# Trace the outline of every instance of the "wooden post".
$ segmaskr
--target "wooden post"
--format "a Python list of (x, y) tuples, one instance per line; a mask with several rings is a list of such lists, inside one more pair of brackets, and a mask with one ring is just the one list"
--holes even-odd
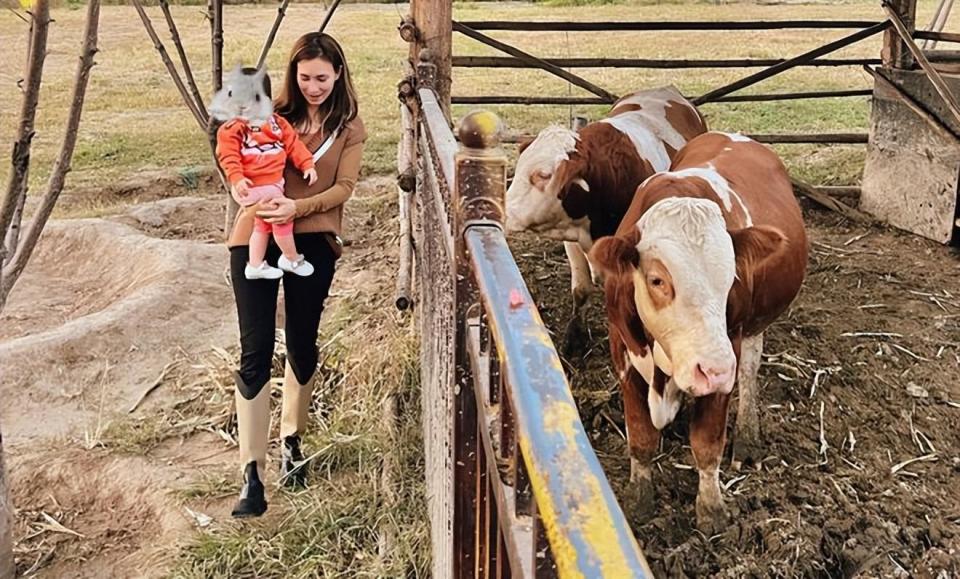
[[(910, 69), (914, 63), (913, 59), (908, 49), (895, 30), (891, 28), (885, 31), (883, 39), (883, 46), (881, 54), (883, 68), (889, 68)], [(897, 13), (911, 34), (914, 32), (916, 19), (916, 0), (885, 0), (884, 3)]]
[(405, 79), (400, 85), (401, 138), (398, 144), (397, 164), (398, 178), (399, 227), (400, 231), (399, 250), (399, 264), (395, 296), (395, 305), (400, 310), (406, 310), (413, 305), (411, 286), (413, 263), (413, 248), (411, 226), (411, 198), (416, 182), (416, 152), (415, 148), (416, 138), (416, 122), (407, 102), (407, 98), (413, 100), (413, 88), (411, 82)]
[(410, 62), (414, 67), (420, 59), (420, 52), (428, 48), (432, 55), (428, 60), (437, 66), (436, 84), (434, 88), (439, 102), (447, 117), (451, 119), (450, 108), (452, 57), (452, 0), (411, 0), (410, 5), (411, 15), (416, 31), (414, 42), (410, 45)]

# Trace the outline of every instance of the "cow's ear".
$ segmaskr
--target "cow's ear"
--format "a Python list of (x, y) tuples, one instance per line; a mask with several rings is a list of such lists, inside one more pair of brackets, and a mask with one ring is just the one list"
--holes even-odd
[(597, 267), (607, 276), (619, 275), (631, 272), (639, 267), (640, 257), (635, 245), (623, 238), (614, 236), (600, 238), (593, 246), (589, 254), (589, 259), (592, 264)]
[(523, 152), (534, 142), (535, 138), (526, 137), (518, 142), (517, 153), (518, 158)]
[(788, 243), (785, 235), (777, 228), (766, 226), (754, 226), (730, 232), (736, 258), (736, 268), (737, 276), (743, 283), (752, 284), (753, 272), (763, 266), (765, 262), (774, 258), (785, 251)]
[(588, 211), (590, 186), (584, 178), (586, 171), (586, 163), (580, 155), (575, 154), (570, 158), (560, 162), (557, 168), (555, 176), (555, 183), (558, 188), (558, 196), (566, 213), (573, 219), (579, 219), (585, 217)]

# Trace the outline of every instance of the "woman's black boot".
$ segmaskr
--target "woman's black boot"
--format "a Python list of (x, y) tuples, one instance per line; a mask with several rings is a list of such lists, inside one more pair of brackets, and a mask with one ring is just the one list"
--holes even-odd
[(281, 450), (281, 481), (284, 486), (289, 487), (302, 487), (306, 485), (306, 466), (303, 455), (300, 448), (300, 437), (297, 435), (292, 435), (284, 438)]
[(236, 518), (260, 517), (267, 509), (267, 504), (264, 497), (264, 486), (260, 479), (258, 474), (256, 461), (252, 461), (245, 466), (244, 477), (244, 483), (241, 491), (240, 498), (232, 512), (232, 516)]

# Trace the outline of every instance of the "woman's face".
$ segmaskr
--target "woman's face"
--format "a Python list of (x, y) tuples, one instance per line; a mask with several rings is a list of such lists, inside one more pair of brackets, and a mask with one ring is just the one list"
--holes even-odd
[(300, 90), (309, 105), (318, 106), (322, 104), (332, 92), (335, 84), (340, 75), (334, 68), (331, 62), (323, 58), (318, 57), (310, 60), (302, 60), (297, 63), (297, 82)]

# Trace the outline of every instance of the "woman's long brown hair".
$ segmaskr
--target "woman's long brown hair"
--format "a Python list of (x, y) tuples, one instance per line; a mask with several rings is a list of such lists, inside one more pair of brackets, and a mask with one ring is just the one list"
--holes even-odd
[(320, 107), (320, 115), (323, 120), (322, 130), (325, 135), (339, 129), (358, 115), (358, 104), (356, 94), (342, 49), (337, 41), (330, 35), (318, 32), (313, 32), (301, 36), (293, 46), (281, 91), (274, 104), (275, 111), (296, 127), (302, 127), (308, 124), (308, 104), (297, 83), (297, 66), (300, 61), (321, 58), (330, 62), (336, 72), (340, 74), (330, 94)]

